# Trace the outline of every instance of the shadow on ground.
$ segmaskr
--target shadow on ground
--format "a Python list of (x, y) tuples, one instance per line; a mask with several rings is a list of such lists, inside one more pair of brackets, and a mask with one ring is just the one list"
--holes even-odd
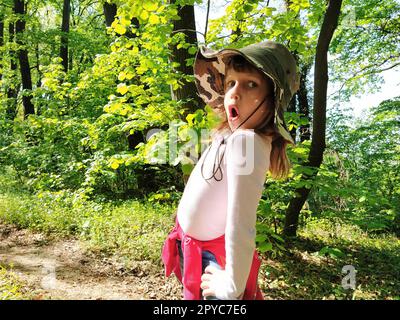
[[(265, 257), (260, 276), (263, 290), (267, 299), (393, 299), (400, 299), (400, 251), (398, 245), (390, 248), (375, 248), (347, 242), (335, 243), (335, 248), (340, 250), (343, 255), (339, 257), (319, 254), (320, 250), (328, 245), (325, 241), (299, 237), (299, 238), (286, 243), (287, 251), (275, 258)], [(355, 272), (354, 282), (349, 278), (350, 274), (348, 270), (342, 274), (343, 266), (354, 266)], [(349, 288), (353, 282), (355, 289)], [(342, 280), (344, 285), (347, 289), (342, 286)]]

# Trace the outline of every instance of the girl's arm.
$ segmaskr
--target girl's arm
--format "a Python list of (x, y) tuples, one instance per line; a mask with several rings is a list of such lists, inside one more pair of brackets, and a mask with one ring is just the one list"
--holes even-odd
[(271, 146), (268, 140), (250, 130), (238, 130), (229, 138), (226, 151), (228, 192), (227, 220), (225, 233), (226, 263), (225, 270), (218, 270), (214, 268), (209, 268), (205, 271), (210, 274), (202, 276), (205, 281), (201, 286), (210, 288), (203, 291), (204, 296), (213, 294), (220, 299), (239, 299), (244, 291), (249, 274), (255, 248), (256, 222), (256, 212), (265, 180), (265, 176), (268, 169)]

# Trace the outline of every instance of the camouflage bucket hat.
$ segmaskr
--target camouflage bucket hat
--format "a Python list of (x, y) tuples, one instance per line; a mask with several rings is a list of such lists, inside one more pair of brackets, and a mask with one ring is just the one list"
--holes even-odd
[(293, 56), (284, 45), (271, 41), (267, 41), (250, 45), (240, 49), (224, 49), (215, 51), (205, 47), (201, 47), (197, 53), (194, 64), (194, 72), (196, 85), (199, 95), (205, 102), (213, 108), (222, 108), (224, 101), (224, 88), (225, 66), (229, 59), (234, 55), (241, 55), (251, 64), (272, 80), (274, 84), (275, 108), (275, 116), (274, 121), (280, 134), (289, 142), (294, 143), (294, 142), (285, 124), (283, 114), (287, 107), (293, 95), (299, 89), (299, 77), (297, 71), (296, 61)]

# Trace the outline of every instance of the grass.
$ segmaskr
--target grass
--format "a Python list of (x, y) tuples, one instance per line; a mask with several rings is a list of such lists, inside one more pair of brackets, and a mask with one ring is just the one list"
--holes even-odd
[[(259, 278), (262, 288), (268, 299), (400, 299), (400, 241), (396, 236), (389, 234), (375, 234), (364, 231), (358, 226), (334, 217), (309, 219), (304, 226), (300, 228), (296, 239), (285, 243), (285, 250), (276, 256), (265, 255)], [(173, 224), (171, 217), (174, 206), (132, 200), (120, 202), (90, 201), (77, 192), (46, 192), (33, 195), (23, 191), (20, 186), (6, 175), (0, 175), (0, 220), (17, 225), (22, 228), (29, 228), (62, 237), (72, 235), (82, 239), (93, 252), (121, 257), (126, 264), (136, 260), (148, 260), (161, 266), (160, 258), (161, 248), (167, 234)], [(5, 292), (12, 298), (24, 297), (22, 286), (12, 273), (2, 268), (0, 272), (1, 294)], [(355, 266), (355, 289), (346, 289), (342, 287), (342, 281), (346, 274), (341, 271), (345, 265)]]
[(116, 254), (129, 260), (149, 260), (155, 263), (160, 263), (160, 256), (161, 248), (166, 236), (172, 225), (171, 216), (174, 210), (173, 206), (154, 203), (142, 202), (134, 200), (106, 202), (102, 201), (89, 201), (78, 192), (43, 192), (32, 195), (21, 190), (18, 185), (5, 176), (0, 175), (0, 221), (16, 225), (21, 228), (28, 228), (49, 234), (54, 234), (61, 237), (66, 236), (75, 236), (85, 241), (87, 248), (93, 251), (111, 255)]
[[(286, 244), (287, 250), (273, 259), (267, 256), (261, 272), (262, 288), (270, 299), (359, 299), (400, 300), (400, 241), (396, 236), (388, 234), (374, 235), (361, 230), (358, 226), (346, 224), (337, 218), (331, 219), (321, 219), (308, 221), (305, 227), (300, 229), (297, 239)], [(351, 265), (355, 268), (354, 288), (344, 288), (342, 284), (343, 278), (349, 274), (346, 270), (342, 272), (343, 267)], [(351, 283), (344, 279), (345, 284)]]
[(28, 290), (26, 284), (21, 280), (19, 278), (12, 270), (8, 270), (5, 266), (0, 265), (0, 300), (28, 300), (33, 298), (33, 293)]

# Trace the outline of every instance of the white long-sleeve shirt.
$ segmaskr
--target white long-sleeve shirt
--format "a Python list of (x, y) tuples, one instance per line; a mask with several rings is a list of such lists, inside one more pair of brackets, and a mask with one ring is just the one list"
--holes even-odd
[[(217, 150), (223, 136), (217, 136), (213, 142), (203, 154), (190, 175), (179, 205), (177, 215), (179, 223), (185, 233), (199, 240), (205, 241), (214, 239), (225, 234), (226, 263), (225, 270), (219, 273), (219, 278), (213, 284), (218, 299), (236, 299), (243, 293), (250, 270), (255, 246), (255, 236), (256, 212), (261, 195), (270, 160), (271, 144), (270, 138), (263, 137), (251, 130), (238, 129)], [(223, 154), (224, 154), (221, 164), (221, 172), (216, 172), (216, 177), (220, 179), (222, 171), (222, 181), (217, 181), (213, 178), (208, 180), (204, 179), (201, 172), (203, 166), (203, 174), (206, 179), (212, 176), (214, 162), (216, 167)]]

